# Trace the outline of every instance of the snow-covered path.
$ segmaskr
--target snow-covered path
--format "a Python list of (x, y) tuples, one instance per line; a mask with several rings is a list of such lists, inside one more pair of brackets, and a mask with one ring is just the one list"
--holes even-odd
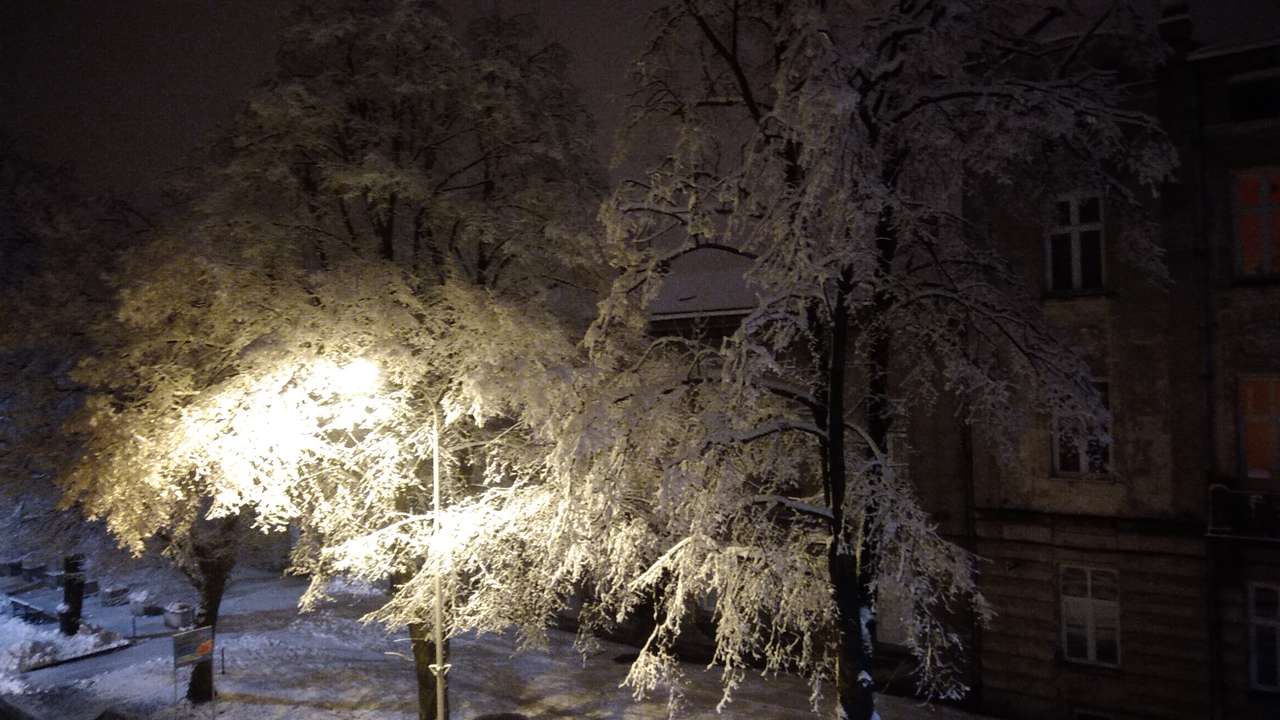
[[(405, 636), (361, 623), (357, 617), (370, 607), (368, 599), (332, 604), (314, 613), (300, 614), (293, 608), (304, 585), (300, 581), (252, 575), (238, 578), (229, 590), (219, 631), (219, 652), (225, 649), (226, 673), (215, 676), (220, 692), (217, 717), (229, 720), (284, 720), (411, 720), (414, 716), (415, 687), (411, 663), (395, 653), (409, 654)], [(453, 669), (450, 673), (453, 716), (460, 719), (560, 718), (646, 720), (668, 717), (665, 695), (637, 703), (619, 686), (628, 666), (614, 659), (635, 652), (633, 648), (606, 642), (586, 660), (572, 647), (572, 634), (553, 630), (547, 650), (518, 653), (512, 639), (501, 637), (464, 637), (453, 640)], [(157, 637), (124, 651), (27, 674), (24, 679), (34, 692), (7, 699), (43, 718), (91, 720), (108, 707), (155, 720), (173, 717), (172, 698), (171, 640)], [(713, 710), (720, 697), (718, 673), (687, 664), (688, 690), (679, 718), (750, 718), (763, 720), (810, 717), (807, 687), (795, 677), (749, 678), (720, 716)], [(976, 717), (945, 708), (922, 707), (915, 701), (882, 697), (881, 714), (884, 720), (958, 720)], [(179, 717), (210, 717), (207, 707), (195, 711), (185, 707)]]

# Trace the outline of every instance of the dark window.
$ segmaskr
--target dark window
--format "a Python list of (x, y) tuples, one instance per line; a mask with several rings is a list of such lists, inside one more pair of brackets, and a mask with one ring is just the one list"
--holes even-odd
[[(1056, 418), (1053, 422), (1052, 473), (1057, 476), (1089, 474), (1097, 475), (1109, 473), (1111, 465), (1109, 427), (1101, 427), (1098, 433), (1089, 433), (1080, 421)], [(1109, 408), (1109, 383), (1096, 381), (1095, 387), (1105, 408)]]
[(1101, 199), (1097, 196), (1072, 196), (1055, 201), (1052, 217), (1054, 224), (1047, 236), (1047, 282), (1051, 292), (1064, 293), (1101, 290), (1104, 286), (1105, 278), (1104, 244)]
[(1242, 122), (1280, 116), (1280, 74), (1275, 76), (1229, 83), (1228, 100), (1230, 117), (1232, 121)]

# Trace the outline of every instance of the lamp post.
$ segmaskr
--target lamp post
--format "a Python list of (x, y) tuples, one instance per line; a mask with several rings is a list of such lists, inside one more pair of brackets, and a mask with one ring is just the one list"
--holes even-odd
[[(442, 601), (443, 596), (440, 575), (437, 571), (434, 578), (434, 626), (435, 664), (431, 667), (436, 676), (436, 691), (437, 719), (446, 720), (446, 675), (448, 668), (444, 660), (443, 616)], [(433, 429), (432, 434), (433, 469), (433, 523), (435, 532), (440, 533), (439, 521), (441, 508), (440, 491), (440, 475), (441, 469), (439, 439), (440, 430), (439, 403), (433, 403), (432, 410)]]

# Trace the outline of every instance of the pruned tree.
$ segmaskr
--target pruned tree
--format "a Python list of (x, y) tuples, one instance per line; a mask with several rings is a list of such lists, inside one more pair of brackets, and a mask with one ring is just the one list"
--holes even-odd
[[(121, 278), (121, 310), (101, 331), (111, 349), (81, 368), (80, 377), (97, 391), (80, 423), (91, 448), (67, 484), (69, 496), (82, 502), (132, 548), (160, 536), (201, 591), (200, 623), (214, 624), (239, 533), (251, 525), (273, 527), (296, 520), (305, 534), (294, 558), (299, 569), (324, 579), (327, 566), (320, 550), (384, 519), (420, 510), (424, 427), (454, 375), (449, 347), (464, 345), (451, 296), (491, 298), (520, 306), (574, 306), (597, 252), (581, 229), (599, 195), (589, 151), (589, 119), (563, 78), (566, 55), (557, 45), (541, 42), (527, 18), (481, 18), (461, 40), (433, 4), (408, 0), (305, 3), (284, 35), (278, 75), (256, 96), (180, 193), (186, 201), (153, 242), (131, 254)], [(422, 717), (434, 717), (432, 654), (427, 638), (431, 611), (407, 617), (418, 665)], [(367, 362), (379, 368), (378, 393), (342, 393), (346, 369)], [(401, 585), (417, 573), (421, 557), (398, 551), (385, 568)], [(387, 415), (335, 415), (335, 408), (363, 401), (383, 408)], [(187, 696), (207, 700), (209, 668), (197, 668)], [(305, 481), (292, 496), (262, 494), (273, 480)], [(338, 498), (362, 504), (362, 510), (335, 516)]]
[(105, 278), (123, 248), (147, 229), (147, 221), (118, 199), (87, 195), (69, 171), (26, 157), (8, 138), (0, 135), (0, 309), (6, 321), (0, 324), (0, 498), (13, 509), (9, 530), (15, 537), (9, 551), (26, 552), (40, 547), (60, 545), (69, 552), (81, 532), (83, 520), (77, 512), (58, 511), (59, 492), (52, 479), (71, 465), (80, 447), (60, 430), (82, 400), (83, 390), (70, 374), (78, 360), (96, 351), (90, 331), (92, 319), (111, 307), (111, 289)]

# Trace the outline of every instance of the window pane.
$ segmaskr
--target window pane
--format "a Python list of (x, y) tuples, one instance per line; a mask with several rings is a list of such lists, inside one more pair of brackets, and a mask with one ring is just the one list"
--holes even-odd
[(1253, 595), (1252, 617), (1262, 619), (1274, 619), (1278, 617), (1277, 609), (1280, 604), (1280, 596), (1276, 588), (1265, 586), (1254, 586)]
[(1102, 287), (1102, 248), (1101, 231), (1091, 230), (1080, 233), (1081, 273), (1081, 288), (1088, 289), (1098, 289)]
[(1077, 444), (1077, 434), (1064, 434), (1059, 436), (1056, 459), (1057, 463), (1057, 471), (1063, 473), (1077, 473), (1081, 472), (1080, 456)]
[(1274, 687), (1280, 683), (1277, 665), (1277, 635), (1280, 631), (1274, 626), (1257, 625), (1253, 627), (1254, 635), (1254, 662), (1257, 684)]
[(1236, 196), (1237, 206), (1241, 208), (1249, 208), (1256, 207), (1261, 204), (1263, 179), (1260, 174), (1241, 174), (1236, 177)]
[(1081, 472), (1080, 456), (1077, 444), (1078, 434), (1062, 432), (1058, 436), (1056, 454), (1056, 471), (1062, 473), (1077, 473)]
[(1247, 419), (1242, 424), (1245, 473), (1248, 478), (1270, 479), (1280, 462), (1277, 456), (1280, 455), (1280, 445), (1275, 420), (1265, 419)]
[[(1092, 597), (1097, 600), (1114, 601), (1118, 598), (1117, 580), (1115, 572), (1095, 570), (1092, 573)], [(1112, 611), (1114, 615), (1114, 607)]]
[(1066, 226), (1072, 224), (1071, 211), (1071, 203), (1068, 201), (1059, 201), (1055, 204), (1054, 221), (1057, 226)]
[(1101, 663), (1114, 664), (1118, 664), (1118, 634), (1117, 630), (1110, 628), (1098, 628), (1096, 635), (1096, 661)]
[(1274, 274), (1280, 274), (1280, 207), (1275, 207), (1271, 209), (1269, 214), (1271, 227), (1270, 236), (1268, 245), (1270, 253), (1270, 272)]
[(1067, 658), (1079, 660), (1089, 660), (1086, 631), (1082, 626), (1069, 626), (1066, 633), (1066, 640), (1065, 653)]
[(1273, 400), (1273, 389), (1277, 382), (1271, 378), (1263, 377), (1245, 377), (1240, 380), (1241, 413), (1247, 416), (1271, 416), (1274, 410), (1280, 410), (1274, 407)]
[(1071, 290), (1074, 286), (1072, 276), (1072, 240), (1069, 234), (1059, 234), (1051, 236), (1051, 254), (1050, 258), (1052, 283), (1052, 290)]
[(1099, 438), (1091, 437), (1087, 442), (1088, 470), (1092, 473), (1105, 473), (1109, 471), (1110, 467), (1109, 443)]
[[(1062, 595), (1069, 597), (1076, 597), (1083, 598), (1088, 596), (1086, 570), (1079, 568), (1067, 567), (1062, 569)], [(1075, 613), (1080, 612), (1079, 608), (1073, 605), (1070, 612)]]
[(1239, 253), (1241, 273), (1247, 275), (1259, 274), (1263, 272), (1265, 256), (1263, 247), (1262, 228), (1262, 214), (1258, 212), (1242, 212), (1239, 216), (1237, 222), (1237, 248)]
[(1094, 223), (1100, 221), (1100, 198), (1093, 197), (1082, 200), (1079, 205), (1079, 223)]

